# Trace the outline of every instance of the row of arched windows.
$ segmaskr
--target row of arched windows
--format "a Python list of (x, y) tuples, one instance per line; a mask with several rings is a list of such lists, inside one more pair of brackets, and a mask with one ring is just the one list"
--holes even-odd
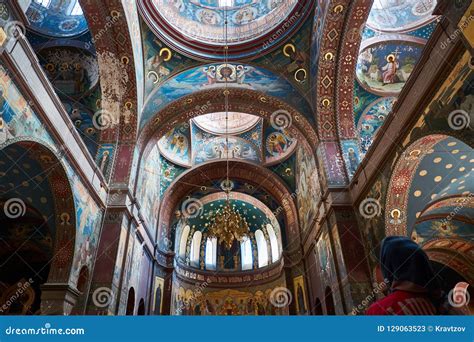
[[(273, 227), (270, 223), (265, 226), (268, 237), (268, 242), (262, 229), (255, 230), (255, 240), (257, 252), (257, 260), (258, 268), (264, 267), (276, 262), (280, 259), (281, 251), (277, 236)], [(208, 238), (205, 243), (204, 260), (206, 270), (216, 270), (218, 257), (218, 242), (216, 238)], [(192, 237), (191, 242), (189, 256), (189, 262), (192, 267), (200, 267), (201, 258), (200, 257), (203, 235), (201, 231), (195, 231)], [(254, 257), (252, 242), (250, 238), (246, 238), (244, 241), (240, 242), (241, 270), (249, 270), (253, 269)], [(186, 260), (186, 253), (190, 229), (189, 224), (183, 228), (179, 243), (179, 247), (177, 252), (180, 259)]]

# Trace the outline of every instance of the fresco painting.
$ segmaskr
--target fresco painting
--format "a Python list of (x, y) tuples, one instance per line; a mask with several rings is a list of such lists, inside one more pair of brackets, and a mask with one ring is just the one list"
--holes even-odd
[(394, 104), (397, 98), (391, 97), (385, 97), (387, 98), (382, 98), (369, 105), (366, 109), (362, 114), (358, 124), (358, 129), (360, 142), (361, 152), (361, 158), (363, 158), (372, 144), (376, 136), (377, 131), (380, 128), (391, 111)]
[(283, 129), (276, 129), (270, 125), (266, 127), (265, 134), (265, 156), (267, 164), (271, 164), (275, 162), (280, 161), (284, 159), (294, 152), (296, 145), (297, 140), (291, 136), (287, 130)]
[(294, 292), (294, 296), (296, 304), (296, 310), (299, 315), (304, 315), (308, 314), (308, 308), (306, 296), (306, 291), (305, 287), (304, 278), (303, 276), (298, 276), (293, 279)]
[(190, 166), (191, 153), (190, 150), (190, 129), (188, 123), (184, 123), (176, 126), (163, 137), (158, 143), (159, 148), (162, 156), (179, 165), (186, 166)]
[(160, 175), (160, 153), (157, 145), (155, 145), (146, 158), (142, 158), (137, 185), (136, 196), (137, 200), (140, 205), (141, 212), (147, 224), (147, 226), (151, 234), (154, 235), (156, 230), (159, 209)]
[(70, 280), (71, 285), (76, 283), (79, 271), (82, 266), (91, 266), (96, 249), (98, 234), (99, 234), (102, 212), (85, 187), (72, 167), (64, 157), (64, 153), (58, 146), (42, 123), (32, 109), (30, 103), (24, 98), (4, 67), (0, 65), (0, 99), (1, 103), (0, 112), (0, 146), (7, 144), (13, 139), (20, 140), (24, 139), (29, 141), (31, 136), (35, 136), (36, 140), (47, 146), (59, 156), (64, 167), (72, 188), (76, 212), (77, 231), (75, 245), (75, 254), (73, 262), (73, 269), (71, 273)]
[(360, 162), (359, 149), (359, 145), (358, 141), (354, 140), (342, 140), (341, 143), (343, 152), (343, 156), (348, 174), (349, 178), (352, 178), (356, 171)]
[(164, 286), (164, 279), (160, 277), (155, 277), (153, 296), (153, 301), (152, 310), (154, 315), (161, 315), (162, 311), (163, 302)]
[(423, 44), (419, 43), (403, 41), (397, 42), (383, 42), (372, 44), (361, 50), (358, 60), (356, 71), (357, 79), (364, 88), (379, 95), (397, 95), (406, 83), (421, 55)]
[(238, 88), (259, 91), (270, 96), (281, 98), (303, 114), (311, 122), (315, 121), (309, 113), (311, 112), (308, 102), (299, 100), (299, 93), (288, 81), (265, 69), (243, 64), (229, 64), (213, 64), (190, 69), (182, 72), (155, 89), (149, 96), (145, 105), (140, 125), (141, 130), (148, 120), (171, 102), (197, 91), (226, 87)]
[(235, 289), (230, 289), (222, 290), (196, 287), (192, 288), (186, 288), (177, 283), (173, 283), (172, 304), (172, 312), (176, 315), (201, 316), (212, 316), (216, 315), (233, 316), (241, 316), (288, 315), (288, 306), (277, 307), (272, 304), (270, 298), (273, 290), (277, 291), (286, 287), (282, 284), (278, 282), (262, 286), (249, 287), (245, 290)]
[(261, 151), (253, 144), (242, 138), (234, 136), (230, 136), (227, 138), (224, 136), (217, 136), (199, 129), (196, 125), (192, 125), (192, 144), (193, 164), (200, 164), (209, 161), (220, 159), (240, 159), (252, 161), (257, 163), (261, 162)]
[(307, 151), (304, 147), (300, 146), (297, 151), (297, 175), (296, 179), (297, 189), (297, 201), (299, 208), (299, 218), (301, 230), (304, 232), (311, 228), (317, 209), (315, 204), (319, 201), (321, 194), (318, 171), (316, 165), (313, 155)]

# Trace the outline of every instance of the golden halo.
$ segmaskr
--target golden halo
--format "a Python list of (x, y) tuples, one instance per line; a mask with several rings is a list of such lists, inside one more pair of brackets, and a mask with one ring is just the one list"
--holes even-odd
[(386, 58), (387, 62), (391, 62), (395, 61), (396, 58), (394, 54), (389, 54)]

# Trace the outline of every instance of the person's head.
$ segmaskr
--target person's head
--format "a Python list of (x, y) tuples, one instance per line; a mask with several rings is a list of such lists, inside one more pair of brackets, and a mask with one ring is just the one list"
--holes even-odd
[(439, 285), (427, 255), (417, 243), (406, 237), (398, 236), (389, 236), (382, 241), (380, 255), (380, 265), (381, 273), (390, 288), (394, 281), (401, 282), (410, 282), (423, 288), (429, 292), (436, 291), (439, 289)]

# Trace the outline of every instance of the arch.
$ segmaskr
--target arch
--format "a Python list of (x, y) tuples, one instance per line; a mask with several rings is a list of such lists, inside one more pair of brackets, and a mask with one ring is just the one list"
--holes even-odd
[[(142, 158), (147, 156), (152, 147), (157, 144), (162, 137), (173, 129), (178, 123), (187, 122), (191, 119), (202, 115), (222, 112), (225, 99), (224, 88), (213, 88), (208, 90), (199, 90), (168, 103), (159, 108), (149, 109), (148, 120), (144, 115), (143, 119), (147, 122), (142, 124), (142, 128), (140, 132), (137, 145), (142, 154)], [(253, 115), (269, 120), (273, 120), (277, 117), (290, 124), (285, 128), (291, 136), (301, 141), (306, 141), (315, 155), (319, 140), (311, 119), (307, 117), (312, 110), (308, 107), (297, 109), (277, 97), (266, 95), (259, 91), (248, 89), (228, 88), (226, 92), (229, 103), (229, 111)], [(148, 99), (147, 103), (153, 102)]]
[(255, 237), (257, 245), (258, 257), (258, 267), (261, 268), (267, 266), (269, 263), (268, 246), (264, 234), (261, 230), (257, 230), (255, 233)]
[(186, 253), (187, 243), (190, 231), (190, 229), (189, 225), (186, 225), (183, 229), (181, 235), (179, 245), (178, 256), (183, 259), (187, 258), (186, 257)]
[[(30, 175), (30, 179), (39, 176), (43, 177), (49, 186), (54, 204), (54, 215), (51, 219), (51, 223), (54, 227), (55, 233), (53, 237), (53, 244), (54, 248), (47, 283), (69, 283), (72, 273), (73, 263), (75, 252), (76, 230), (76, 213), (73, 193), (71, 184), (68, 177), (62, 156), (58, 156), (58, 154), (44, 142), (30, 138), (31, 139), (12, 139), (6, 144), (0, 146), (2, 153), (7, 155), (16, 150), (20, 150), (24, 151), (20, 157), (12, 159), (17, 163), (24, 158), (28, 158), (33, 163), (39, 166), (38, 174)], [(20, 200), (19, 204), (25, 208), (28, 202), (27, 196), (17, 192), (15, 196)], [(3, 181), (7, 182), (5, 173), (2, 178)], [(1, 200), (9, 200), (6, 197)], [(15, 179), (11, 182), (15, 184)], [(21, 190), (21, 186), (16, 190)]]
[(135, 305), (135, 291), (133, 287), (132, 286), (129, 290), (127, 300), (126, 311), (126, 315), (134, 315)]
[[(136, 5), (134, 1), (112, 3), (106, 0), (99, 0), (92, 2), (83, 0), (79, 0), (91, 34), (99, 66), (101, 94), (101, 105), (100, 112), (109, 124), (102, 130), (98, 140), (99, 144), (106, 143), (113, 145), (115, 155), (119, 153), (123, 158), (120, 164), (113, 165), (111, 169), (121, 176), (109, 175), (109, 179), (126, 183), (130, 177), (130, 171), (133, 160), (133, 149), (130, 143), (136, 141), (138, 114), (141, 110), (142, 102), (143, 86), (136, 79), (143, 79), (140, 70), (142, 70), (141, 38), (132, 39), (131, 32), (135, 37), (140, 37)], [(110, 136), (117, 137), (111, 141)], [(102, 17), (106, 20), (96, 20)], [(115, 37), (122, 37), (119, 41)], [(115, 162), (120, 158), (114, 158)]]
[(89, 280), (89, 271), (88, 267), (84, 265), (80, 270), (76, 288), (82, 293), (84, 293)]
[(328, 285), (325, 290), (325, 294), (326, 314), (329, 315), (334, 315), (336, 314), (335, 309), (335, 307), (333, 295), (331, 288)]
[(146, 311), (145, 307), (145, 303), (143, 298), (141, 298), (139, 302), (139, 305), (137, 310), (137, 314), (138, 316), (142, 316), (145, 315), (145, 311)]
[(189, 259), (192, 266), (199, 267), (200, 261), (201, 242), (202, 238), (202, 233), (201, 231), (198, 231), (194, 232), (191, 244), (190, 253)]
[[(284, 241), (286, 251), (294, 251), (300, 248), (300, 241), (297, 210), (293, 198), (292, 193), (282, 181), (269, 170), (263, 167), (243, 161), (229, 160), (230, 177), (239, 181), (247, 182), (264, 190), (270, 195), (274, 197), (281, 206), (279, 210), (283, 216), (286, 241)], [(221, 181), (226, 174), (227, 170), (227, 166), (226, 161), (218, 161), (209, 163), (203, 164), (184, 173), (174, 180), (174, 181), (166, 191), (161, 202), (159, 222), (158, 226), (159, 230), (159, 236), (171, 236), (171, 230), (176, 208), (177, 208), (181, 200), (197, 189), (195, 184), (202, 184), (202, 175), (206, 175), (206, 182)], [(166, 251), (159, 248), (158, 252), (164, 255), (168, 265), (172, 265), (173, 261), (173, 255)]]
[[(408, 215), (408, 202), (411, 194), (410, 189), (413, 183), (414, 179), (422, 178), (428, 175), (417, 171), (419, 166), (428, 156), (434, 152), (434, 146), (441, 148), (439, 144), (450, 139), (454, 141), (452, 143), (462, 142), (457, 139), (444, 134), (432, 134), (420, 138), (409, 145), (400, 156), (396, 162), (392, 174), (387, 191), (387, 196), (385, 202), (385, 217), (386, 235), (407, 235), (412, 226), (408, 227), (408, 222), (413, 222), (417, 219)], [(447, 151), (447, 147), (439, 153)], [(449, 169), (442, 168), (449, 173)], [(437, 159), (434, 163), (438, 163)]]
[(474, 243), (458, 238), (436, 238), (427, 242), (422, 245), (423, 250), (425, 250), (430, 260), (451, 268), (470, 283), (474, 283), (474, 273), (473, 269), (474, 261)]
[(323, 315), (323, 310), (321, 302), (319, 298), (320, 297), (316, 298), (313, 312), (315, 316), (316, 315)]

